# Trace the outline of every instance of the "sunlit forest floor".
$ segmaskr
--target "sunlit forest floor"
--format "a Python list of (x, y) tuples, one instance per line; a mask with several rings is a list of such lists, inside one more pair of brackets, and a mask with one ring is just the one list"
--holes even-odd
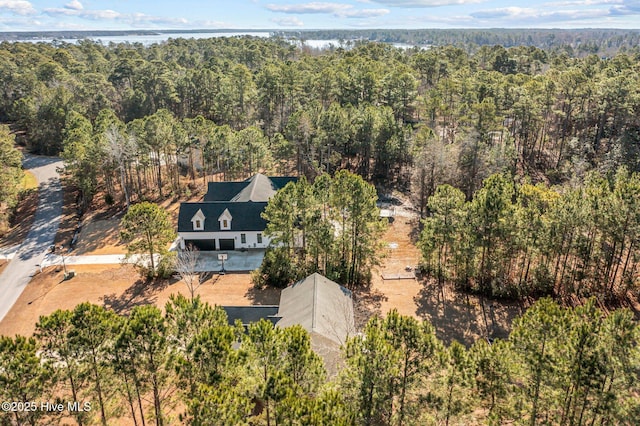
[(18, 203), (9, 220), (9, 228), (0, 235), (0, 249), (7, 249), (15, 246), (21, 243), (29, 232), (35, 213), (38, 201), (38, 193), (35, 189), (26, 192), (22, 194)]
[[(81, 228), (78, 239), (73, 251), (74, 255), (90, 255), (121, 254), (126, 253), (126, 247), (119, 239), (119, 224), (125, 212), (124, 205), (108, 206), (104, 201), (104, 196), (96, 196), (81, 221)], [(170, 197), (157, 203), (169, 212), (176, 227), (180, 203), (200, 201), (204, 194), (201, 187), (199, 191), (195, 192), (189, 197)]]
[(35, 213), (38, 201), (38, 193), (36, 189), (37, 184), (33, 175), (29, 172), (25, 172), (25, 185), (25, 190), (20, 196), (18, 203), (10, 217), (7, 229), (0, 230), (0, 275), (9, 263), (4, 256), (10, 252), (22, 242), (29, 232)]
[(418, 319), (428, 320), (435, 326), (437, 337), (448, 343), (455, 340), (470, 346), (475, 340), (485, 338), (505, 338), (510, 331), (513, 319), (524, 312), (525, 304), (492, 300), (462, 293), (448, 287), (441, 289), (432, 280), (421, 277), (397, 279), (386, 279), (382, 277), (408, 276), (407, 267), (415, 267), (420, 261), (420, 251), (416, 245), (418, 218), (396, 217), (390, 225), (384, 238), (392, 246), (382, 264), (373, 274), (371, 289), (356, 292), (356, 316), (357, 326), (362, 327), (371, 315), (384, 315), (392, 309), (397, 309), (400, 314), (412, 316)]

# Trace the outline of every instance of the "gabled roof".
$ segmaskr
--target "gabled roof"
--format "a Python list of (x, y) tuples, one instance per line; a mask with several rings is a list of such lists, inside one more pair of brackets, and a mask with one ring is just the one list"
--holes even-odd
[(220, 223), (216, 220), (227, 208), (233, 219), (231, 226), (231, 231), (264, 231), (267, 223), (261, 216), (270, 197), (289, 182), (295, 182), (299, 178), (293, 177), (276, 177), (270, 178), (262, 174), (257, 174), (242, 182), (210, 182), (203, 202), (197, 203), (181, 203), (178, 220), (178, 232), (189, 232), (194, 231), (191, 221), (197, 211), (201, 209), (205, 217), (213, 220), (205, 220), (205, 227), (204, 232), (215, 232), (220, 231)]
[(233, 217), (233, 216), (229, 211), (227, 207), (220, 215), (217, 220), (219, 221), (225, 219), (223, 218), (232, 219)]
[(246, 202), (250, 201), (257, 202), (266, 202), (276, 193), (277, 189), (269, 178), (262, 174), (256, 174), (248, 180), (249, 184), (229, 201), (236, 202)]
[(194, 232), (191, 220), (198, 210), (201, 209), (206, 218), (212, 218), (212, 220), (204, 220), (204, 230), (198, 232), (215, 232), (220, 231), (220, 222), (217, 220), (226, 208), (233, 218), (231, 225), (231, 231), (264, 231), (266, 227), (267, 223), (261, 216), (266, 206), (267, 202), (261, 202), (257, 203), (251, 202), (244, 203), (222, 202), (203, 202), (199, 203), (182, 203), (180, 207), (178, 218), (178, 232)]
[(282, 189), (287, 183), (292, 182), (297, 182), (298, 178), (296, 177), (285, 176), (281, 176), (277, 177), (268, 177), (277, 189)]
[(202, 220), (206, 218), (206, 217), (200, 208), (193, 216), (191, 220), (193, 221), (197, 219), (201, 219)]
[(208, 190), (204, 197), (203, 201), (207, 202), (214, 201), (229, 201), (238, 193), (247, 186), (247, 182), (208, 182)]
[(204, 198), (204, 202), (215, 201), (223, 201), (244, 202), (248, 201), (259, 202), (265, 202), (278, 190), (285, 186), (288, 182), (297, 181), (298, 177), (268, 177), (259, 173), (244, 181), (238, 182), (210, 182), (208, 185), (208, 191)]
[(354, 334), (355, 330), (353, 306), (351, 292), (347, 289), (319, 274), (315, 273), (283, 290), (281, 294), (278, 316), (282, 318), (276, 325), (283, 327), (299, 324), (309, 332), (313, 339), (315, 334), (332, 341), (340, 345), (344, 343), (349, 336)]

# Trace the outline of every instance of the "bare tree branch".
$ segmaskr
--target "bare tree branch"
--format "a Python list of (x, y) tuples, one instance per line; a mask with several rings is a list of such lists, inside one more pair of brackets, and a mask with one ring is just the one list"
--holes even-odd
[(199, 256), (199, 252), (198, 248), (190, 244), (183, 250), (178, 251), (176, 262), (176, 277), (185, 283), (189, 291), (192, 302), (193, 300), (197, 289), (202, 285), (203, 277), (200, 273), (196, 271), (196, 267)]

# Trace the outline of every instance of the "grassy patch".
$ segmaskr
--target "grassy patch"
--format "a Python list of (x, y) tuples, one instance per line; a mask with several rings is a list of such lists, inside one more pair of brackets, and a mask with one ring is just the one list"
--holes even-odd
[(36, 178), (34, 174), (29, 171), (25, 170), (21, 181), (21, 190), (24, 191), (35, 189), (38, 187), (38, 183)]

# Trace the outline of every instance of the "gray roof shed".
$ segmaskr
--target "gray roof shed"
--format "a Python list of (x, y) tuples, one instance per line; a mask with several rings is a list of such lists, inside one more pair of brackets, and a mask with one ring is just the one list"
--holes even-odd
[(283, 327), (299, 324), (311, 334), (313, 341), (314, 333), (339, 345), (344, 344), (347, 338), (355, 333), (354, 313), (351, 292), (347, 289), (319, 274), (315, 273), (283, 290), (281, 294), (278, 316), (282, 318), (276, 325)]

